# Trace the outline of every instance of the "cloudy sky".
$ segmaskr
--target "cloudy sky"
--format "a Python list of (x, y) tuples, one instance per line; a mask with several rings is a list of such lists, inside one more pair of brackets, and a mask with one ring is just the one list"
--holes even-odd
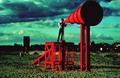
[[(57, 25), (61, 18), (66, 18), (83, 3), (88, 0), (0, 0), (0, 45), (12, 45), (15, 43), (22, 44), (23, 38), (23, 36), (30, 36), (31, 40), (31, 44), (42, 44), (45, 42), (51, 41), (55, 41), (57, 40), (58, 30), (59, 30), (58, 25)], [(112, 43), (116, 42), (120, 42), (120, 0), (93, 0), (96, 1), (103, 7), (104, 13), (104, 17), (100, 24), (99, 24), (96, 26), (91, 27), (90, 35), (91, 39), (90, 40), (95, 42), (96, 43), (104, 42), (112, 44)], [(78, 24), (68, 24), (68, 25), (65, 29), (65, 40), (69, 42), (75, 42), (75, 44), (78, 44), (79, 42), (79, 36), (80, 28)]]

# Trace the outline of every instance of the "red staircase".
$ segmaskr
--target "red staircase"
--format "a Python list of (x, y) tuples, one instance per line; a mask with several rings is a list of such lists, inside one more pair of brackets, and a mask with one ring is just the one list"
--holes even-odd
[(47, 55), (50, 51), (50, 50), (46, 52), (42, 54), (42, 55), (32, 62), (32, 64), (38, 64), (36, 65), (40, 66), (40, 62), (44, 60), (46, 54)]

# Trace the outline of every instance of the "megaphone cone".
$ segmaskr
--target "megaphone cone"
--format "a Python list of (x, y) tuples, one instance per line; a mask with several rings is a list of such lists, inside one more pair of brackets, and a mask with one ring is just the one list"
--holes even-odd
[(74, 23), (81, 24), (85, 24), (90, 26), (91, 24), (93, 26), (99, 24), (101, 21), (103, 17), (103, 12), (102, 8), (97, 2), (93, 1), (88, 1), (86, 2), (75, 11), (73, 12), (74, 13), (69, 16), (68, 17), (65, 21), (64, 19), (64, 23)]

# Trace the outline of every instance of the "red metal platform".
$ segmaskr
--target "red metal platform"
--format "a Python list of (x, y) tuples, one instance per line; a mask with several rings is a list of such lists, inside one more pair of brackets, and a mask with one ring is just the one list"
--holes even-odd
[(41, 66), (40, 63), (40, 62), (44, 61), (44, 69), (50, 68), (51, 69), (53, 70), (51, 71), (57, 70), (61, 71), (62, 70), (69, 70), (69, 68), (74, 69), (74, 43), (68, 42), (46, 42), (45, 45), (45, 53), (32, 62), (32, 64), (38, 64), (36, 65)]

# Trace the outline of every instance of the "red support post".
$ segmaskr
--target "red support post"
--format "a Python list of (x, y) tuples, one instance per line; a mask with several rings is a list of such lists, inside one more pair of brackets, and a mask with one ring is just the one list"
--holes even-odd
[(82, 71), (86, 70), (84, 71), (89, 71), (90, 69), (90, 55), (89, 50), (90, 36), (90, 26), (81, 25), (80, 30), (81, 31), (80, 34), (80, 70)]
[(86, 69), (84, 70), (89, 71), (90, 69), (90, 54), (89, 50), (90, 38), (90, 26), (85, 26), (86, 28)]
[(84, 70), (85, 62), (85, 25), (84, 27), (81, 23), (80, 29), (81, 33), (80, 31), (80, 70), (83, 71)]

